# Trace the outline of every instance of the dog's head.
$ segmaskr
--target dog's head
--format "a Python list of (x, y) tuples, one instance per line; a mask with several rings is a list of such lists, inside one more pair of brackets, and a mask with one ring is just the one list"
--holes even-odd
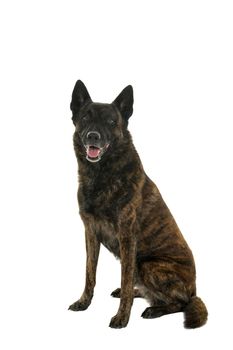
[(128, 123), (129, 118), (133, 112), (133, 89), (131, 85), (127, 86), (111, 104), (103, 103), (96, 103), (92, 101), (86, 88), (82, 81), (78, 80), (75, 85), (72, 95), (72, 100), (70, 106), (73, 115), (72, 119), (75, 126), (74, 142), (80, 147), (79, 152), (85, 154), (87, 160), (91, 162), (98, 162), (105, 153), (113, 151), (119, 142), (124, 138)]

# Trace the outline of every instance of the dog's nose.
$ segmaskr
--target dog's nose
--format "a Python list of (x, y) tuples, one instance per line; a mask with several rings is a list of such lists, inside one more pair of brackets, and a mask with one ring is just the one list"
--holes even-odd
[(91, 131), (87, 133), (87, 139), (90, 143), (94, 143), (98, 141), (99, 139), (100, 141), (101, 136), (99, 132), (95, 131)]

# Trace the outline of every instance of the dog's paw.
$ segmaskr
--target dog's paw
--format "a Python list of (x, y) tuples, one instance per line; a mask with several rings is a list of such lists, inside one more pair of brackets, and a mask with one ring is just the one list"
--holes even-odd
[(83, 301), (79, 300), (75, 302), (69, 306), (68, 310), (77, 311), (83, 311), (87, 309), (90, 304), (90, 303)]
[[(121, 296), (121, 288), (118, 288), (112, 292), (111, 295), (112, 297), (116, 298), (120, 298)], [(134, 298), (143, 298), (143, 296), (138, 289), (135, 288), (134, 291)]]
[(112, 297), (116, 298), (120, 298), (121, 288), (118, 288), (112, 292), (111, 295)]
[(109, 327), (114, 328), (118, 328), (118, 329), (126, 327), (128, 323), (129, 317), (122, 315), (117, 314), (113, 317), (112, 318), (110, 322)]
[(164, 313), (160, 308), (152, 307), (147, 307), (142, 314), (141, 317), (146, 318), (144, 319), (149, 319), (156, 318), (160, 317), (164, 315)]

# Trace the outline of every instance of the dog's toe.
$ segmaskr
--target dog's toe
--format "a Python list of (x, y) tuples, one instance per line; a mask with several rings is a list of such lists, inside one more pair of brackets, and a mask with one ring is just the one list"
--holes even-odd
[(158, 308), (154, 307), (149, 307), (145, 309), (141, 316), (142, 317), (146, 319), (150, 319), (160, 317), (164, 314), (163, 311)]
[(123, 328), (127, 326), (129, 318), (128, 316), (122, 316), (118, 314), (113, 317), (112, 318), (110, 322), (109, 327), (114, 328)]
[(77, 311), (83, 311), (87, 309), (89, 305), (89, 304), (78, 300), (78, 301), (75, 302), (69, 306), (68, 310)]
[(111, 295), (111, 296), (116, 298), (120, 298), (121, 290), (122, 289), (118, 288), (112, 292)]

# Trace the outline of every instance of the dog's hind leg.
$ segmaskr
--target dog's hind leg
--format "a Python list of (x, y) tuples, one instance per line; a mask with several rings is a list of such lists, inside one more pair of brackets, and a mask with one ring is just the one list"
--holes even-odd
[(156, 318), (165, 315), (184, 311), (191, 298), (195, 293), (195, 283), (191, 277), (185, 281), (184, 273), (185, 267), (182, 270), (183, 274), (181, 278), (179, 268), (173, 263), (149, 261), (141, 264), (138, 272), (139, 278), (139, 284), (138, 286), (140, 291), (144, 292), (144, 297), (150, 302), (150, 307), (145, 309), (141, 316), (148, 319)]

